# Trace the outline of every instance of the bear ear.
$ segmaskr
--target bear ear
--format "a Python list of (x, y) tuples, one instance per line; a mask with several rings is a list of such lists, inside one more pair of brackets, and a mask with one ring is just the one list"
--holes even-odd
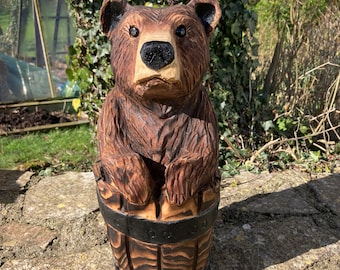
[(107, 35), (109, 35), (109, 33), (119, 22), (125, 12), (131, 7), (127, 2), (126, 0), (104, 0), (101, 7), (100, 12), (100, 21), (102, 29), (103, 32)]
[(207, 35), (210, 36), (210, 35), (217, 25), (220, 19), (221, 15), (221, 11), (220, 6), (218, 2), (218, 0), (191, 0), (187, 5), (192, 7), (194, 8), (197, 15), (201, 21), (204, 26), (206, 30)]

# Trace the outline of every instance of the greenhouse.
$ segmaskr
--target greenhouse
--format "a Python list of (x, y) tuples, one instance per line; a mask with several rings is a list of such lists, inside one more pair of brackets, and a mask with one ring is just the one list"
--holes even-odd
[(7, 104), (65, 98), (75, 96), (76, 92), (74, 87), (68, 87), (67, 77), (65, 71), (67, 65), (66, 56), (68, 53), (68, 47), (74, 42), (75, 32), (72, 22), (69, 17), (65, 0), (0, 0), (1, 9), (0, 10), (0, 104)]

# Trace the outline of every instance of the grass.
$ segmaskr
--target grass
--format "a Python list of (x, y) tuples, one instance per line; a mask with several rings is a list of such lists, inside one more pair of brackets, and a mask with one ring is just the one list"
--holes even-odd
[(5, 169), (15, 169), (28, 170), (51, 173), (69, 170), (88, 171), (92, 169), (92, 164), (95, 159), (96, 153), (93, 141), (92, 129), (86, 125), (73, 128), (63, 129), (56, 129), (45, 132), (38, 132), (20, 136), (16, 136), (0, 137), (0, 168)]

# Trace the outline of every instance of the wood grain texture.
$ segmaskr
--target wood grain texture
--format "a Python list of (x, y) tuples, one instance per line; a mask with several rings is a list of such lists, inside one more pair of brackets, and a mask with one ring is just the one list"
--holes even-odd
[[(111, 65), (115, 74), (116, 83), (114, 88), (108, 95), (102, 109), (98, 123), (99, 158), (94, 170), (116, 189), (118, 189), (130, 203), (145, 204), (159, 195), (161, 188), (165, 187), (167, 199), (173, 204), (180, 205), (193, 195), (210, 185), (214, 185), (216, 181), (218, 152), (218, 134), (216, 117), (206, 91), (200, 82), (209, 64), (209, 36), (196, 13), (196, 6), (203, 3), (215, 7), (214, 14), (218, 22), (220, 11), (217, 1), (202, 0), (202, 3), (194, 0), (187, 5), (181, 5), (162, 8), (131, 7), (123, 1), (104, 1), (102, 11), (104, 18), (115, 8), (124, 14), (116, 14), (120, 19), (108, 33), (112, 41), (111, 54)], [(172, 47), (176, 48), (179, 74), (178, 78), (168, 77), (168, 65), (156, 72), (149, 69), (134, 83), (134, 77), (136, 73), (135, 63), (140, 57), (139, 42), (152, 42), (152, 39), (165, 34), (173, 36)], [(175, 35), (178, 25), (185, 25), (187, 32), (186, 36), (180, 39)], [(128, 31), (132, 25), (140, 30), (140, 37), (132, 38)], [(124, 12), (119, 9), (119, 4), (129, 8)], [(103, 24), (111, 22), (103, 18)]]
[(203, 235), (198, 238), (173, 244), (167, 244), (159, 245), (142, 242), (128, 237), (108, 225), (108, 233), (115, 260), (120, 269), (139, 270), (169, 270), (188, 269), (203, 270), (205, 267), (208, 260), (211, 246), (212, 228)]
[[(150, 269), (174, 270), (181, 269), (195, 269), (193, 270), (203, 269), (207, 263), (210, 252), (212, 232), (212, 226), (203, 234), (196, 238), (169, 244), (152, 244), (147, 242), (143, 242), (124, 234), (120, 231), (107, 224), (108, 235), (115, 259), (117, 264), (121, 270)], [(154, 202), (150, 202), (147, 205), (137, 208), (132, 204), (133, 211), (128, 211), (131, 207), (119, 193), (114, 191), (108, 192), (105, 186), (111, 187), (105, 182), (101, 180), (98, 183), (99, 195), (108, 207), (115, 211), (123, 211), (127, 214), (152, 220), (167, 221), (179, 220), (194, 216), (214, 205), (219, 199), (219, 192), (218, 187), (211, 188), (203, 192), (199, 199), (198, 196), (190, 198), (183, 206), (172, 205), (168, 202), (161, 205), (159, 210), (161, 214), (156, 218)]]
[[(98, 195), (109, 208), (133, 217), (160, 222), (170, 222), (197, 216), (214, 205), (219, 201), (218, 138), (217, 119), (205, 88), (201, 85), (201, 81), (210, 64), (209, 51), (210, 35), (220, 19), (221, 11), (217, 0), (193, 0), (186, 5), (176, 5), (165, 8), (132, 7), (124, 0), (103, 0), (100, 17), (103, 30), (111, 41), (111, 64), (115, 79), (115, 86), (108, 95), (104, 103), (99, 117), (97, 130), (99, 155), (93, 169), (97, 180)], [(204, 269), (210, 253), (212, 228), (205, 230), (198, 238), (163, 244), (140, 241), (107, 224), (109, 238), (117, 264), (121, 270), (152, 269), (173, 269), (190, 270)], [(166, 55), (160, 48), (167, 49)]]

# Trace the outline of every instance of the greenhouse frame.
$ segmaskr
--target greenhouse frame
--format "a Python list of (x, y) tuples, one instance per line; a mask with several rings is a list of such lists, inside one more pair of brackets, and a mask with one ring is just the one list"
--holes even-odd
[(67, 64), (66, 60), (68, 52), (68, 47), (74, 42), (75, 32), (72, 23), (69, 17), (67, 7), (64, 0), (0, 0), (1, 9), (0, 12), (0, 104), (6, 104), (67, 98), (76, 96), (74, 89), (69, 90), (67, 78), (65, 71)]

